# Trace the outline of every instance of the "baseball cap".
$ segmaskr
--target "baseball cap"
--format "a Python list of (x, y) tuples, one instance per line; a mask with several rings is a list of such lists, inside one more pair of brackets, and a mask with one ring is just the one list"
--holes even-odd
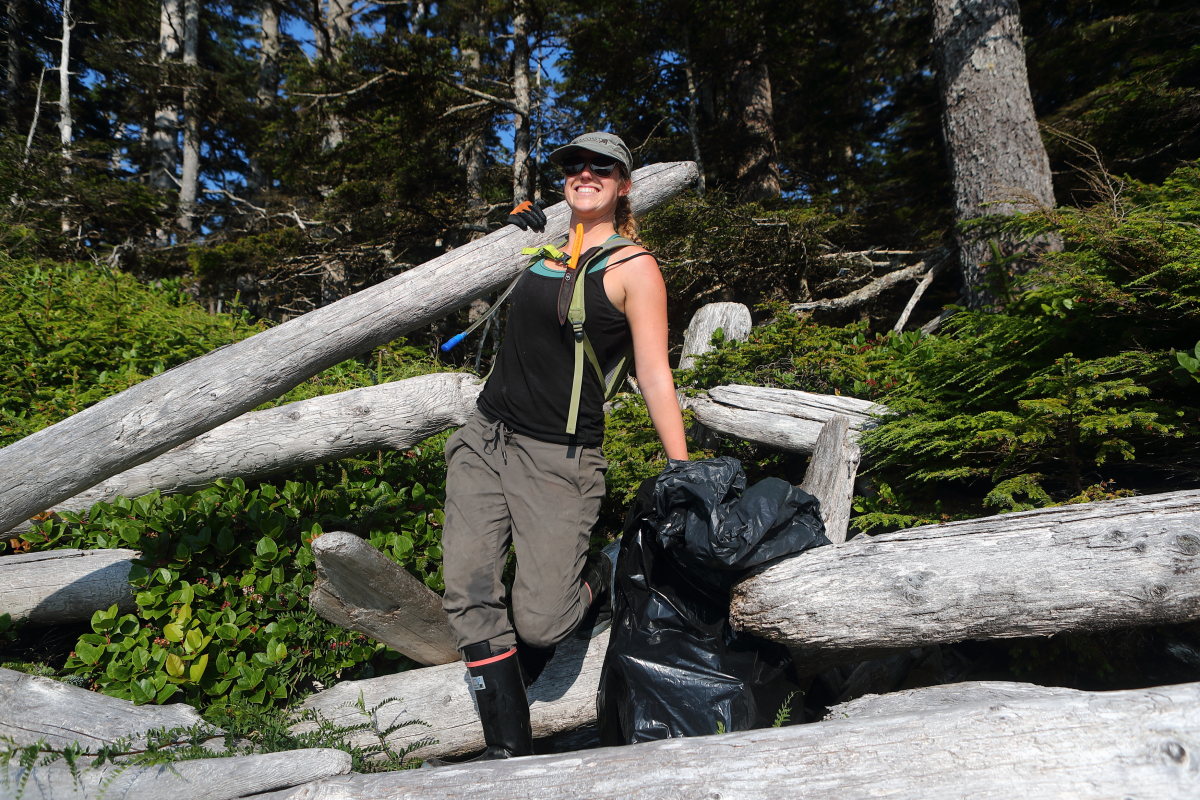
[(579, 151), (588, 151), (614, 158), (622, 164), (628, 173), (632, 175), (632, 156), (630, 150), (619, 136), (606, 132), (588, 132), (577, 137), (568, 144), (558, 148), (549, 154), (548, 159), (553, 163), (561, 165), (565, 157)]

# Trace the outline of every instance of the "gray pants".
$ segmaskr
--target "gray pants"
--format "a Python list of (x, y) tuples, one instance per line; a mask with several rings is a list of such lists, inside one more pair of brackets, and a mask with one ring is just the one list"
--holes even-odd
[(592, 527), (597, 519), (605, 490), (604, 475), (607, 465), (599, 449), (546, 443), (517, 433), (476, 413), (446, 444), (447, 474), (443, 552), (445, 590), (443, 604), (459, 648), (486, 641), (495, 649), (515, 646), (516, 638), (503, 601), (502, 575), (511, 543), (515, 544), (517, 567), (512, 593), (513, 620), (522, 640), (536, 648), (558, 644), (574, 630), (590, 605), (590, 593), (581, 580)]

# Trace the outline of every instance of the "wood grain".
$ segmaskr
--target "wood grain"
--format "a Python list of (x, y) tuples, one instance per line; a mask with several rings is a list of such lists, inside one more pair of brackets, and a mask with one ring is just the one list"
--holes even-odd
[[(549, 221), (543, 234), (507, 226), (389, 280), (155, 376), (0, 450), (0, 530), (7, 530), (29, 517), (118, 473), (145, 462), (284, 393), (318, 372), (424, 326), (512, 280), (526, 265), (520, 250), (565, 234), (570, 213), (564, 202), (545, 210)], [(645, 214), (694, 183), (698, 171), (692, 161), (648, 166), (636, 171), (630, 197), (635, 214)]]
[(135, 611), (134, 596), (127, 580), (132, 560), (139, 556), (138, 552), (126, 549), (81, 550), (75, 549), (57, 550), (0, 557), (0, 614), (9, 613), (14, 620), (25, 620), (33, 624), (52, 625), (90, 620), (95, 611), (108, 609), (115, 603), (124, 614)]
[(905, 713), (583, 751), (436, 768), (334, 778), (273, 795), (269, 800), (394, 800), (400, 798), (492, 800), (520, 798), (543, 800), (626, 800), (633, 798), (752, 800), (771, 798), (930, 800), (1113, 800), (1184, 800), (1200, 796), (1200, 713), (1200, 683), (1143, 690), (1000, 700), (915, 710)]
[(678, 369), (689, 369), (693, 367), (696, 357), (712, 350), (711, 338), (717, 329), (722, 329), (725, 341), (745, 341), (748, 337), (752, 324), (750, 310), (744, 304), (728, 302), (706, 304), (695, 312), (685, 332)]
[(820, 548), (777, 563), (733, 587), (730, 618), (734, 627), (789, 645), (799, 662), (821, 654), (842, 653), (862, 648), (899, 649), (952, 641), (1050, 635), (1060, 632), (1182, 622), (1200, 617), (1200, 493), (1194, 490), (994, 516), (989, 518), (922, 527), (874, 537), (859, 537), (837, 547)]
[[(44, 677), (32, 676), (0, 667), (0, 736), (10, 737), (20, 746), (27, 746), (43, 739), (52, 747), (61, 748), (75, 742), (92, 751), (123, 738), (133, 741), (143, 740), (145, 732), (162, 728), (191, 727), (203, 723), (201, 716), (190, 706), (182, 704), (138, 706), (129, 701), (111, 697)], [(216, 735), (221, 731), (212, 727)]]
[(55, 505), (54, 511), (83, 511), (100, 501), (110, 502), (118, 495), (133, 499), (157, 490), (165, 494), (193, 492), (212, 484), (219, 478), (255, 479), (307, 465), (316, 464), (376, 450), (402, 450), (444, 430), (464, 424), (475, 407), (475, 401), (483, 386), (474, 375), (459, 373), (428, 375), (319, 397), (245, 414)]
[(824, 424), (816, 442), (804, 479), (800, 487), (820, 500), (821, 516), (825, 526), (825, 535), (835, 546), (846, 540), (853, 496), (854, 481), (861, 456), (860, 448), (849, 438), (849, 419), (845, 415), (837, 414)]
[[(407, 720), (420, 720), (428, 726), (415, 725), (400, 729), (387, 739), (397, 749), (430, 736), (438, 741), (415, 752), (418, 757), (449, 757), (469, 754), (484, 748), (482, 729), (466, 679), (466, 668), (459, 662), (365, 680), (346, 681), (308, 698), (300, 708), (316, 710), (321, 717), (337, 724), (356, 724), (365, 720), (355, 705), (361, 696), (368, 709), (389, 698), (400, 698), (378, 711), (377, 723), (382, 728)], [(607, 631), (589, 642), (569, 638), (562, 643), (538, 680), (529, 689), (530, 713), (534, 736), (539, 739), (596, 723), (596, 695), (608, 637)], [(363, 744), (377, 741), (372, 735), (357, 734), (349, 740)], [(310, 721), (293, 726), (294, 733), (315, 729)]]
[[(27, 780), (23, 800), (54, 800), (96, 798), (118, 798), (122, 800), (172, 800), (176, 798), (191, 800), (226, 800), (297, 785), (351, 772), (351, 756), (343, 751), (330, 749), (303, 749), (288, 752), (207, 759), (144, 767), (134, 766), (123, 769), (107, 764), (100, 768), (82, 770), (77, 783), (67, 766), (60, 762), (46, 766), (35, 766), (26, 773), (14, 765), (9, 767), (9, 785), (15, 788), (22, 779)], [(0, 798), (5, 798), (5, 789), (0, 785)]]
[(460, 660), (440, 597), (368, 542), (351, 533), (329, 532), (312, 541), (312, 550), (315, 557), (317, 577), (309, 598), (310, 605), (323, 618), (340, 626), (363, 633), (389, 646), (421, 664), (445, 664)]
[(1017, 700), (1058, 697), (1076, 698), (1086, 696), (1087, 692), (1067, 688), (1042, 686), (1028, 683), (999, 681), (969, 681), (965, 682), (891, 692), (886, 694), (871, 694), (832, 706), (828, 710), (825, 720), (857, 719), (935, 710), (945, 710), (964, 705), (983, 703), (988, 704), (1002, 703)]

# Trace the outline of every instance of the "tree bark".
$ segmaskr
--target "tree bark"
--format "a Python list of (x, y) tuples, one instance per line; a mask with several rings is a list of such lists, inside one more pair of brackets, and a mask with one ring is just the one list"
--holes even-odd
[[(64, 179), (70, 179), (72, 159), (73, 119), (70, 104), (70, 46), (73, 24), (71, 13), (70, 0), (61, 0), (61, 12), (62, 34), (60, 41), (59, 85), (59, 127)], [(64, 211), (61, 220), (61, 233), (66, 234), (70, 231), (71, 223), (69, 215)]]
[(25, 620), (34, 625), (54, 625), (88, 621), (97, 610), (106, 610), (115, 604), (124, 613), (132, 613), (136, 607), (128, 579), (131, 563), (139, 554), (135, 551), (124, 549), (79, 550), (74, 548), (0, 557), (0, 610), (11, 615), (13, 620)]
[(830, 707), (824, 720), (861, 719), (899, 714), (947, 710), (967, 705), (983, 703), (991, 704), (1047, 698), (1082, 698), (1088, 696), (1087, 692), (1072, 689), (1006, 681), (968, 681), (957, 683), (862, 696)]
[(529, 198), (531, 192), (529, 159), (530, 155), (530, 112), (531, 104), (528, 67), (530, 54), (527, 8), (527, 0), (514, 0), (513, 27), (513, 45), (512, 68), (515, 111), (513, 115), (514, 132), (513, 149), (513, 204), (518, 204)]
[[(953, 187), (956, 219), (960, 223), (987, 214), (1011, 214), (1023, 207), (1054, 205), (1054, 198), (1048, 158), (1040, 136), (1030, 93), (1017, 0), (934, 0), (934, 55), (941, 101), (943, 129)], [(961, 231), (955, 235), (960, 249), (959, 261), (972, 307), (990, 305), (995, 299), (988, 286), (987, 267), (982, 264), (990, 258), (989, 244)], [(1049, 240), (1028, 244), (1031, 250), (1060, 249), (1061, 242)], [(1002, 242), (1001, 247), (1007, 253), (1020, 249), (1020, 243)]]
[(975, 703), (948, 708), (665, 741), (560, 754), (329, 779), (270, 796), (269, 800), (390, 800), (433, 797), (490, 800), (505, 798), (624, 800), (631, 798), (797, 798), (855, 800), (886, 797), (890, 800), (1034, 800), (1196, 797), (1200, 787), (1190, 744), (1200, 735), (1200, 684)]
[(321, 617), (342, 627), (363, 633), (421, 664), (436, 665), (455, 662), (460, 658), (440, 597), (368, 542), (350, 532), (328, 532), (314, 539), (312, 549), (316, 562), (317, 578), (309, 597), (309, 603)]
[[(355, 704), (361, 698), (368, 709), (391, 697), (401, 701), (387, 705), (376, 712), (380, 729), (401, 721), (417, 719), (427, 724), (402, 727), (386, 739), (395, 750), (429, 738), (437, 741), (413, 752), (419, 758), (462, 756), (484, 749), (483, 733), (463, 664), (458, 662), (365, 680), (345, 681), (307, 699), (300, 709), (314, 709), (321, 718), (338, 725), (356, 724), (362, 717)], [(596, 694), (609, 636), (607, 631), (591, 641), (568, 639), (561, 643), (540, 677), (528, 689), (531, 722), (535, 738), (544, 738), (596, 724)], [(360, 745), (378, 744), (378, 738), (369, 730), (349, 733), (347, 742)], [(316, 729), (312, 721), (291, 726), (294, 734)]]
[[(461, 161), (466, 173), (468, 223), (480, 229), (469, 239), (477, 238), (487, 232), (487, 204), (483, 188), (486, 166), (486, 129), (469, 131), (463, 142)], [(482, 57), (477, 43), (485, 36), (484, 22), (481, 9), (473, 9), (468, 15), (461, 28), (463, 42), (459, 47), (468, 70), (477, 75), (482, 70)]]
[[(439, 318), (514, 279), (526, 266), (519, 250), (565, 234), (570, 214), (564, 202), (547, 209), (548, 225), (544, 234), (509, 226), (372, 287), (151, 378), (0, 450), (0, 530), (7, 530), (28, 517), (118, 473), (149, 460), (285, 392), (315, 374), (354, 355), (365, 352)], [(644, 214), (694, 183), (696, 172), (690, 161), (646, 166), (635, 173), (631, 200), (635, 214)]]
[(702, 198), (706, 190), (705, 172), (702, 160), (699, 139), (698, 97), (697, 86), (694, 75), (694, 65), (690, 43), (690, 35), (684, 22), (684, 31), (683, 35), (685, 76), (687, 81), (688, 95), (688, 129), (693, 151), (693, 159), (697, 165), (698, 173), (697, 192)]
[(737, 101), (738, 125), (742, 141), (742, 148), (736, 167), (736, 176), (740, 195), (745, 201), (758, 202), (776, 199), (781, 195), (779, 173), (775, 158), (776, 148), (773, 114), (773, 102), (768, 68), (764, 60), (761, 36), (756, 38), (754, 48), (750, 56), (736, 61), (732, 77), (732, 87)]
[(328, 0), (328, 23), (330, 35), (331, 55), (333, 60), (339, 59), (346, 53), (348, 45), (353, 35), (353, 0)]
[(185, 797), (191, 800), (232, 800), (350, 772), (352, 761), (349, 753), (333, 749), (303, 749), (276, 753), (193, 760), (153, 766), (128, 766), (106, 763), (103, 767), (81, 769), (77, 778), (65, 763), (59, 762), (22, 769), (14, 761), (7, 767), (9, 785), (16, 786), (26, 780), (22, 800), (40, 800), (121, 798), (125, 800), (159, 800)]
[[(282, 51), (279, 14), (277, 0), (262, 0), (260, 7), (260, 47), (256, 97), (260, 130), (270, 119), (275, 109), (280, 77), (279, 61)], [(271, 188), (273, 180), (256, 154), (249, 159), (251, 194), (257, 195)]]
[(16, 136), (20, 134), (21, 124), (20, 115), (21, 93), (21, 49), (23, 14), (24, 9), (23, 0), (8, 0), (6, 10), (7, 32), (6, 102), (7, 122), (12, 135)]
[(694, 366), (696, 357), (712, 350), (711, 338), (717, 329), (721, 328), (725, 341), (746, 341), (752, 326), (752, 318), (749, 310), (745, 305), (737, 303), (711, 303), (702, 307), (695, 312), (686, 330), (678, 369), (690, 369)]
[[(160, 15), (159, 61), (162, 66), (162, 81), (154, 118), (154, 131), (151, 139), (154, 156), (150, 180), (151, 186), (164, 194), (173, 194), (176, 188), (175, 173), (178, 160), (178, 148), (177, 133), (179, 125), (179, 111), (174, 99), (173, 90), (169, 88), (170, 62), (174, 61), (180, 48), (180, 38), (183, 31), (181, 0), (160, 0)], [(170, 243), (168, 230), (160, 229), (156, 235), (158, 245), (164, 246)]]
[(971, 639), (1011, 638), (1184, 622), (1200, 616), (1200, 491), (1195, 490), (1001, 515), (984, 519), (925, 526), (873, 537), (861, 537), (836, 547), (821, 548), (781, 562), (737, 585), (732, 592), (730, 620), (734, 627), (790, 646), (799, 663), (862, 649), (900, 649)]
[[(185, 704), (137, 706), (131, 701), (110, 697), (49, 678), (34, 676), (0, 668), (0, 736), (11, 737), (20, 748), (31, 745), (43, 739), (50, 748), (62, 748), (75, 742), (93, 751), (126, 738), (135, 746), (145, 741), (145, 732), (160, 728), (192, 727), (205, 722), (196, 710)], [(213, 728), (214, 735), (221, 735), (221, 729)]]
[(188, 85), (183, 94), (184, 129), (183, 134), (183, 155), (179, 199), (180, 211), (179, 224), (189, 235), (195, 232), (196, 201), (198, 197), (200, 165), (200, 150), (199, 89), (196, 83), (199, 77), (198, 47), (199, 31), (200, 0), (184, 0), (184, 43), (182, 60)]
[(800, 487), (819, 500), (821, 517), (825, 527), (825, 535), (834, 545), (843, 543), (846, 539), (853, 495), (853, 486), (861, 455), (860, 448), (851, 440), (848, 417), (838, 414), (824, 424), (815, 444), (805, 477)]

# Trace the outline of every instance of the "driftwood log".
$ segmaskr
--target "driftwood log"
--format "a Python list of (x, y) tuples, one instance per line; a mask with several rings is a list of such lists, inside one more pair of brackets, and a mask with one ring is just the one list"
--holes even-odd
[(475, 376), (461, 373), (427, 375), (320, 397), (245, 414), (57, 504), (54, 511), (83, 511), (100, 501), (111, 502), (117, 495), (133, 498), (158, 490), (164, 493), (193, 492), (210, 485), (219, 478), (260, 478), (274, 473), (372, 451), (406, 449), (446, 429), (464, 424), (482, 387)]
[[(544, 235), (507, 226), (401, 275), (158, 375), (0, 450), (0, 530), (5, 530), (111, 476), (145, 462), (280, 395), (320, 371), (434, 321), (511, 280), (526, 266), (520, 250), (565, 233), (570, 213), (564, 202), (545, 210), (549, 220)], [(630, 197), (635, 214), (642, 214), (676, 195), (696, 181), (697, 169), (693, 162), (651, 165), (636, 171)]]
[(1090, 693), (1067, 688), (1042, 686), (1028, 683), (997, 681), (968, 681), (957, 683), (864, 696), (829, 707), (825, 720), (856, 719), (943, 710), (970, 704), (992, 704), (1023, 700), (1059, 697), (1081, 699)]
[[(300, 708), (315, 710), (321, 718), (340, 725), (362, 722), (361, 711), (355, 706), (361, 697), (368, 709), (392, 697), (398, 700), (376, 711), (378, 727), (383, 728), (408, 720), (419, 720), (427, 724), (403, 727), (387, 738), (390, 745), (397, 749), (429, 737), (438, 741), (413, 753), (422, 758), (460, 756), (484, 749), (482, 729), (466, 679), (466, 668), (459, 662), (370, 679), (343, 682), (308, 698)], [(563, 642), (537, 681), (529, 687), (530, 713), (535, 738), (546, 738), (596, 723), (596, 695), (608, 637), (607, 631), (589, 642), (569, 638)], [(350, 734), (350, 743), (379, 743), (371, 732)], [(314, 722), (302, 722), (291, 729), (298, 733), (315, 729)]]
[(752, 326), (750, 310), (743, 304), (728, 302), (708, 304), (697, 310), (686, 329), (678, 369), (689, 369), (693, 367), (697, 356), (713, 350), (711, 339), (717, 329), (721, 329), (726, 341), (746, 341)]
[(800, 487), (819, 500), (826, 537), (835, 545), (846, 541), (853, 494), (854, 482), (861, 456), (860, 448), (850, 438), (849, 421), (845, 415), (837, 414), (824, 424), (815, 444), (805, 477)]
[(351, 533), (329, 532), (315, 539), (311, 547), (316, 560), (317, 577), (308, 602), (320, 616), (333, 623), (365, 634), (422, 664), (446, 664), (459, 660), (459, 655), (439, 596), (368, 542)]
[(1009, 514), (856, 539), (837, 547), (821, 548), (778, 563), (736, 585), (731, 596), (731, 621), (734, 627), (789, 645), (799, 663), (814, 663), (825, 656), (867, 649), (902, 649), (943, 642), (1048, 635), (1060, 632), (1183, 622), (1200, 617), (1200, 491), (1195, 490)]
[(944, 257), (936, 250), (930, 259), (923, 260), (914, 265), (884, 274), (859, 289), (841, 297), (815, 300), (791, 304), (788, 309), (793, 313), (842, 310), (857, 307), (871, 301), (892, 288), (906, 281), (916, 280), (930, 271), (932, 259)]
[[(77, 780), (62, 761), (46, 766), (35, 766), (26, 771), (13, 764), (8, 767), (8, 786), (13, 790), (27, 780), (22, 796), (23, 800), (48, 800), (116, 798), (123, 800), (171, 800), (178, 797), (193, 800), (226, 800), (303, 784), (316, 780), (350, 773), (352, 756), (343, 751), (331, 749), (303, 749), (287, 752), (195, 760), (151, 766), (132, 766), (125, 768), (107, 763), (101, 767), (81, 769)], [(16, 798), (15, 790), (7, 793), (0, 785), (0, 799)]]
[(137, 743), (147, 731), (164, 728), (190, 728), (202, 724), (218, 736), (222, 731), (206, 725), (196, 709), (184, 704), (138, 706), (129, 701), (111, 697), (47, 678), (35, 676), (0, 668), (0, 736), (9, 737), (22, 747), (44, 740), (50, 747), (61, 748), (76, 742), (92, 752), (121, 738)]
[(640, 744), (631, 746), (371, 775), (347, 775), (268, 795), (271, 800), (372, 800), (431, 797), (488, 800), (503, 798), (626, 800), (630, 798), (800, 798), (854, 800), (885, 797), (894, 800), (1036, 800), (1136, 798), (1147, 800), (1182, 800), (1200, 795), (1200, 775), (1192, 749), (1200, 738), (1200, 684), (1141, 690), (980, 702), (873, 717)]
[(794, 390), (738, 385), (713, 387), (700, 397), (682, 398), (681, 402), (692, 409), (700, 423), (713, 431), (789, 452), (811, 454), (824, 424), (837, 414), (847, 417), (851, 440), (855, 439), (858, 432), (874, 425), (873, 415), (886, 413), (886, 408), (864, 400), (834, 395), (824, 395)]
[(14, 620), (25, 620), (32, 624), (49, 625), (90, 620), (94, 612), (116, 604), (122, 612), (129, 613), (136, 609), (128, 578), (132, 560), (140, 556), (136, 551), (121, 549), (87, 550), (64, 549), (0, 557), (0, 614), (9, 613)]

